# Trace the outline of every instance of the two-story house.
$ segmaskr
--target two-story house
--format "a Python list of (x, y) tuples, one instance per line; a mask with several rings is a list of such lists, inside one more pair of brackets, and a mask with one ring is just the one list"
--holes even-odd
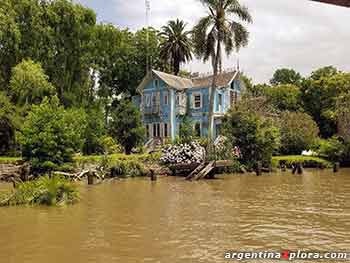
[[(138, 96), (133, 97), (133, 102), (140, 109), (147, 134), (147, 139), (157, 138), (159, 139), (170, 138), (174, 140), (179, 133), (181, 122), (184, 116), (188, 116), (192, 121), (197, 136), (208, 136), (209, 122), (209, 92), (212, 82), (212, 76), (184, 78), (161, 72), (152, 69), (145, 77), (137, 88)], [(240, 75), (238, 71), (222, 72), (218, 77), (214, 100), (214, 124), (212, 133), (214, 138), (219, 135), (222, 118), (231, 106), (238, 102), (244, 84), (240, 80)]]

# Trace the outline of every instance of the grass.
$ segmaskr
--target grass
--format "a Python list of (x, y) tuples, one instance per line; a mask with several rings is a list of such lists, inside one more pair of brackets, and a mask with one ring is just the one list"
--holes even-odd
[[(107, 156), (109, 160), (114, 161), (118, 161), (116, 160), (123, 161), (131, 161), (150, 162), (154, 162), (158, 161), (160, 157), (160, 153), (148, 154), (134, 154), (128, 155), (120, 153), (116, 154), (112, 154)], [(74, 161), (78, 163), (98, 163), (102, 161), (105, 156), (103, 155), (91, 155), (89, 156), (76, 156), (74, 157)]]
[(309, 156), (293, 155), (289, 155), (291, 156), (275, 156), (272, 158), (272, 162), (274, 167), (277, 167), (281, 161), (286, 163), (287, 167), (293, 166), (291, 165), (299, 162), (303, 164), (304, 167), (311, 168), (319, 167), (321, 166), (325, 168), (329, 168), (333, 166), (332, 165), (331, 162), (319, 157)]
[(54, 176), (51, 178), (45, 176), (33, 181), (19, 183), (15, 189), (10, 193), (9, 193), (4, 196), (0, 197), (0, 206), (6, 206), (29, 205), (41, 205), (54, 206), (68, 204), (72, 204), (76, 202), (79, 198), (79, 194), (76, 185), (69, 181), (63, 177), (58, 176)]
[(23, 159), (20, 157), (1, 157), (0, 155), (0, 163), (10, 163), (20, 161)]

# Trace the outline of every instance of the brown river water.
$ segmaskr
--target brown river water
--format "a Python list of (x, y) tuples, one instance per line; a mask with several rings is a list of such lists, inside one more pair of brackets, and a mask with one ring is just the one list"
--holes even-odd
[[(350, 169), (343, 169), (337, 175), (327, 170), (307, 170), (303, 176), (293, 175), (289, 172), (258, 177), (251, 175), (231, 175), (221, 176), (216, 180), (193, 182), (187, 182), (182, 178), (166, 177), (152, 183), (148, 178), (122, 180), (104, 183), (92, 186), (81, 185), (81, 203), (66, 207), (18, 207), (0, 208), (0, 263), (47, 263), (92, 262), (103, 263), (116, 262), (120, 263), (159, 262), (163, 263), (212, 262), (234, 262), (223, 259), (227, 250), (246, 251), (280, 251), (284, 249), (311, 251), (350, 251)], [(0, 184), (0, 191), (4, 191), (10, 185)]]

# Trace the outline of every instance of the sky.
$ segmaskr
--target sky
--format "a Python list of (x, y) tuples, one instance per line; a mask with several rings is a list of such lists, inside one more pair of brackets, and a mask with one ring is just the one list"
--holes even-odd
[[(232, 53), (230, 57), (224, 56), (223, 68), (227, 69), (236, 67), (239, 60), (240, 69), (256, 83), (268, 82), (276, 69), (284, 67), (294, 69), (306, 76), (319, 67), (332, 65), (343, 71), (350, 71), (350, 8), (339, 7), (306, 0), (241, 0), (240, 3), (248, 7), (253, 17), (253, 23), (246, 25), (250, 33), (250, 38), (248, 46), (242, 49), (237, 53)], [(110, 23), (122, 28), (128, 28), (134, 31), (146, 25), (145, 0), (75, 0), (82, 4), (95, 10), (99, 22)], [(199, 0), (151, 0), (151, 14), (150, 25), (158, 29), (172, 19), (179, 18), (187, 22), (189, 30), (201, 17), (206, 16), (206, 11)], [(211, 71), (210, 63), (205, 64), (201, 61), (196, 60), (184, 66), (188, 71), (205, 73)]]

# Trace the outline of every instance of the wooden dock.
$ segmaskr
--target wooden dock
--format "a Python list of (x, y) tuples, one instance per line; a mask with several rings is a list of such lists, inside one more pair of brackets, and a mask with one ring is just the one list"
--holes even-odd
[(200, 163), (190, 164), (180, 164), (174, 165), (169, 168), (173, 171), (173, 175), (178, 175), (185, 176), (186, 180), (198, 180), (206, 178), (210, 178), (214, 175), (217, 170), (221, 168), (232, 167), (233, 163), (233, 161), (229, 160), (218, 160), (216, 161), (205, 162), (198, 164)]

